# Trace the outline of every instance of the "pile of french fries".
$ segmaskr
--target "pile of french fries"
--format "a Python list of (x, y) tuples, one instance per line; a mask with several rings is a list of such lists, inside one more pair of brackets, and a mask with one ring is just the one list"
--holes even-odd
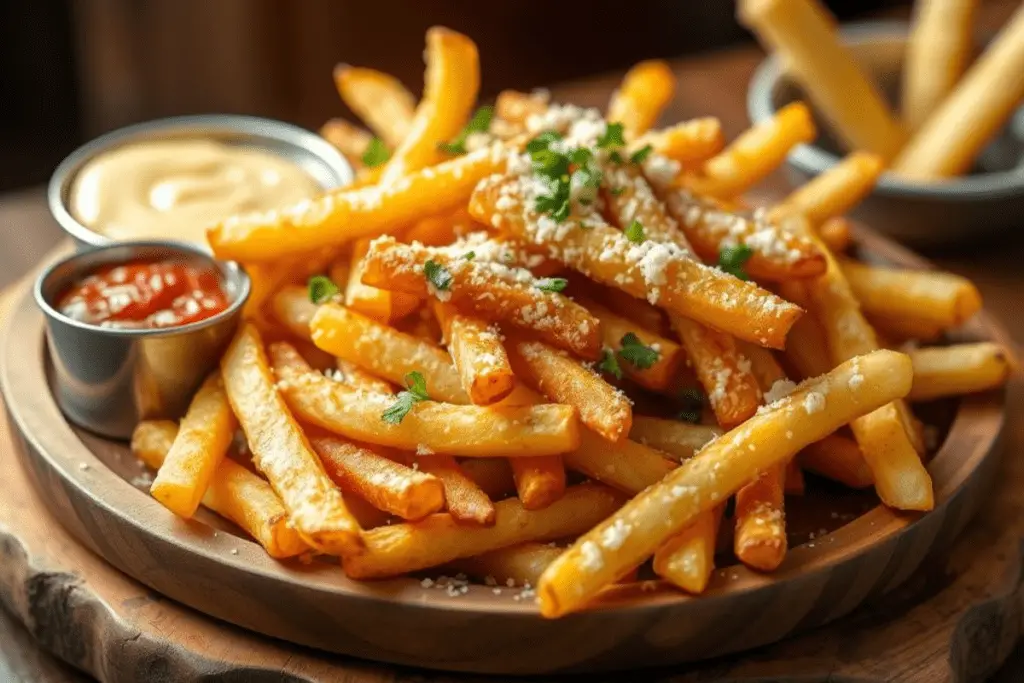
[(902, 70), (902, 89), (899, 115), (890, 110), (869, 74), (865, 73), (837, 34), (835, 20), (818, 0), (739, 0), (739, 18), (767, 48), (782, 57), (788, 73), (797, 81), (849, 150), (868, 150), (891, 164), (891, 172), (912, 180), (928, 183), (967, 173), (983, 149), (1001, 130), (1024, 99), (1024, 7), (1018, 10), (977, 60), (973, 60), (973, 19), (978, 0), (917, 0)]
[[(341, 96), (373, 132), (334, 120), (323, 131), (360, 169), (357, 185), (266, 214), (233, 217), (208, 231), (216, 255), (244, 262), (255, 282), (244, 325), (180, 422), (143, 422), (133, 435), (133, 453), (157, 469), (151, 495), (185, 519), (203, 505), (235, 522), (277, 559), (315, 553), (339, 556), (345, 574), (357, 580), (415, 574), (429, 587), (439, 572), (462, 572), (483, 583), (534, 589), (544, 616), (555, 617), (588, 605), (607, 585), (632, 580), (650, 558), (656, 575), (692, 594), (703, 591), (712, 575), (719, 525), (733, 525), (735, 557), (756, 570), (771, 571), (783, 563), (787, 548), (784, 493), (800, 494), (805, 469), (857, 489), (874, 486), (885, 505), (921, 512), (934, 506), (920, 428), (906, 402), (987, 390), (1004, 383), (1012, 367), (1009, 352), (989, 342), (899, 352), (885, 348), (912, 339), (933, 339), (970, 318), (982, 305), (973, 284), (952, 274), (891, 269), (857, 262), (845, 255), (850, 233), (842, 215), (870, 189), (882, 166), (873, 154), (859, 152), (775, 206), (751, 210), (740, 195), (779, 165), (791, 147), (815, 136), (807, 107), (795, 103), (726, 145), (718, 120), (707, 118), (652, 129), (674, 92), (674, 75), (662, 61), (633, 67), (603, 114), (596, 110), (551, 103), (545, 95), (503, 92), (494, 106), (475, 110), (479, 80), (477, 48), (467, 36), (436, 27), (427, 33), (425, 91), (419, 103), (396, 79), (372, 70), (343, 66), (334, 73)], [(240, 455), (230, 446), (240, 427), (246, 447)]]

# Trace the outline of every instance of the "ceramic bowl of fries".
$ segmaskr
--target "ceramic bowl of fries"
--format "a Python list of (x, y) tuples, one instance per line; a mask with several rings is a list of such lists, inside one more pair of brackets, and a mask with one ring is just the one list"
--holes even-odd
[(802, 100), (811, 104), (820, 136), (795, 148), (787, 160), (790, 177), (798, 184), (840, 164), (847, 151), (862, 151), (865, 157), (855, 163), (885, 165), (872, 192), (850, 215), (909, 244), (932, 248), (974, 241), (1016, 228), (1024, 217), (1024, 109), (1018, 109), (1024, 90), (1020, 76), (1024, 69), (1024, 12), (1018, 12), (988, 45), (973, 45), (968, 3), (951, 3), (968, 9), (935, 17), (929, 7), (920, 10), (914, 23), (887, 22), (850, 25), (827, 31), (827, 51), (812, 50), (828, 21), (808, 9), (806, 0), (754, 1), (741, 4), (741, 15), (773, 55), (756, 71), (748, 95), (748, 111), (753, 122), (763, 122), (791, 101)]

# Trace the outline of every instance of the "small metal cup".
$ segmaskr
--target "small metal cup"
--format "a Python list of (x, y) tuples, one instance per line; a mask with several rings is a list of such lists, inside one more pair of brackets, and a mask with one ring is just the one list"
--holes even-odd
[[(217, 261), (199, 248), (165, 241), (122, 242), (70, 256), (53, 264), (38, 277), (34, 290), (36, 302), (46, 316), (47, 344), (52, 363), (55, 394), (62, 412), (74, 423), (106, 437), (128, 439), (140, 419), (178, 418), (185, 412), (192, 394), (216, 363), (235, 331), (252, 283), (246, 273), (236, 263)], [(122, 329), (102, 327), (68, 318), (56, 308), (56, 301), (70, 286), (105, 266), (113, 266), (140, 260), (168, 260), (214, 269), (221, 276), (221, 282), (230, 304), (224, 312), (194, 323), (166, 329)]]

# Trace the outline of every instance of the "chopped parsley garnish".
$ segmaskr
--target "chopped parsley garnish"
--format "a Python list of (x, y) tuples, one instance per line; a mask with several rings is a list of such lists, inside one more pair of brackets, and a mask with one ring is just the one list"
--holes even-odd
[(554, 131), (547, 131), (542, 133), (527, 143), (526, 148), (527, 152), (532, 155), (534, 153), (541, 150), (547, 150), (552, 142), (558, 141), (562, 139), (561, 135)]
[(567, 219), (571, 212), (571, 201), (574, 194), (581, 204), (588, 205), (595, 201), (603, 177), (592, 152), (589, 148), (557, 149), (551, 145), (564, 139), (560, 134), (548, 131), (539, 135), (529, 142), (526, 147), (531, 159), (533, 172), (543, 180), (549, 189), (549, 193), (538, 196), (535, 200), (534, 210), (550, 215), (555, 221), (560, 223)]
[(636, 244), (640, 244), (644, 242), (646, 238), (643, 226), (638, 220), (633, 220), (632, 222), (624, 231), (625, 236), (632, 242)]
[(454, 155), (467, 154), (466, 142), (469, 136), (474, 133), (488, 133), (494, 113), (494, 108), (490, 106), (483, 106), (476, 111), (457, 137), (450, 141), (445, 143), (440, 143), (438, 146), (440, 150), (446, 153)]
[(659, 352), (653, 348), (643, 344), (636, 334), (631, 332), (624, 335), (620, 342), (621, 347), (618, 353), (619, 358), (642, 370), (651, 368), (658, 360), (660, 356)]
[(615, 353), (611, 348), (603, 348), (601, 358), (596, 367), (601, 371), (611, 375), (621, 380), (623, 375)]
[(677, 416), (679, 420), (696, 424), (700, 422), (702, 411), (706, 403), (706, 397), (698, 388), (689, 388), (682, 391), (680, 395), (680, 399), (682, 404), (682, 409)]
[(535, 286), (538, 289), (549, 292), (562, 292), (566, 287), (568, 283), (567, 279), (563, 278), (543, 278), (545, 279), (538, 280)]
[(610, 189), (610, 193), (614, 196), (619, 196), (627, 189), (624, 187), (618, 187)]
[(635, 164), (640, 164), (648, 157), (653, 150), (652, 146), (648, 144), (633, 153), (630, 157), (630, 161)]
[(424, 376), (419, 371), (414, 371), (407, 374), (405, 378), (407, 389), (398, 394), (395, 402), (381, 414), (382, 421), (391, 424), (400, 424), (416, 403), (423, 401), (430, 400), (427, 390)]
[(474, 259), (476, 255), (474, 251), (469, 251), (464, 254), (462, 258), (468, 261), (470, 261)]
[(751, 258), (753, 251), (750, 247), (744, 244), (734, 246), (724, 247), (720, 250), (718, 265), (719, 269), (732, 275), (742, 280), (750, 280), (749, 276), (744, 269), (745, 263)]
[(309, 278), (308, 283), (308, 292), (311, 303), (321, 304), (327, 301), (340, 292), (339, 288), (329, 277), (322, 275), (317, 275)]
[(623, 124), (619, 123), (608, 123), (605, 131), (597, 140), (597, 146), (601, 148), (621, 147), (625, 145), (623, 134)]
[(445, 291), (449, 290), (453, 280), (451, 273), (443, 266), (432, 260), (428, 260), (424, 265), (424, 273), (428, 281), (432, 284), (434, 288), (440, 291)]
[(391, 153), (387, 146), (380, 138), (373, 137), (362, 155), (362, 161), (364, 165), (371, 168), (379, 166), (383, 164), (389, 160)]
[(609, 154), (609, 160), (617, 165), (621, 165), (623, 163), (623, 159), (620, 153), (616, 149)]
[(568, 182), (557, 182), (552, 187), (552, 194), (539, 196), (535, 201), (535, 208), (538, 212), (550, 214), (555, 221), (560, 223), (567, 219), (571, 211), (570, 200), (570, 186)]

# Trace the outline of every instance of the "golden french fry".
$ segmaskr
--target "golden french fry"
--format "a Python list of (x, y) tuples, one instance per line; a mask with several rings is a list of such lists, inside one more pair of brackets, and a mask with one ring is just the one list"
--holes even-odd
[(702, 448), (722, 434), (721, 428), (692, 424), (677, 420), (635, 415), (629, 438), (644, 445), (661, 451), (679, 461), (691, 458)]
[(356, 494), (379, 509), (407, 520), (421, 519), (442, 509), (445, 503), (443, 484), (439, 479), (423, 472), (415, 471), (367, 448), (333, 437), (320, 436), (311, 439), (311, 443), (318, 455), (327, 473), (343, 492)]
[(596, 291), (591, 297), (601, 301), (615, 314), (632, 321), (642, 329), (664, 336), (671, 333), (666, 317), (663, 311), (645, 300), (637, 298), (619, 289), (595, 285)]
[[(829, 352), (826, 337), (820, 323), (814, 316), (804, 315), (790, 329), (784, 354), (788, 367), (796, 372), (796, 376), (805, 379), (822, 375), (834, 366)], [(806, 307), (808, 298), (806, 286), (800, 282), (781, 282), (780, 293), (786, 298)]]
[(738, 559), (749, 567), (766, 572), (775, 570), (783, 561), (787, 548), (784, 503), (784, 490), (785, 464), (778, 464), (762, 472), (751, 482), (742, 487), (736, 494), (734, 551)]
[(654, 153), (684, 165), (697, 164), (706, 161), (723, 149), (725, 141), (720, 121), (714, 117), (704, 117), (681, 122), (665, 128), (648, 132), (636, 139), (630, 146), (630, 151), (634, 152), (650, 144)]
[(224, 390), (224, 385), (219, 372), (214, 372), (206, 379), (193, 398), (187, 412), (183, 418), (172, 445), (150, 488), (151, 496), (180, 517), (189, 518), (194, 514), (233, 438), (237, 424)]
[(913, 318), (900, 318), (876, 315), (865, 316), (873, 327), (877, 330), (880, 340), (884, 340), (890, 348), (903, 341), (926, 342), (936, 341), (943, 335), (945, 328), (935, 323)]
[(477, 405), (488, 405), (498, 402), (512, 392), (515, 385), (515, 378), (502, 342), (499, 330), (476, 318), (459, 313), (451, 304), (435, 302), (434, 310), (446, 339), (449, 353), (471, 402)]
[(518, 496), (524, 508), (528, 510), (542, 509), (560, 498), (566, 490), (566, 475), (563, 459), (559, 454), (525, 458), (513, 458), (509, 459)]
[(581, 429), (580, 447), (562, 455), (566, 467), (629, 494), (636, 494), (660, 480), (678, 464), (657, 450), (628, 439), (614, 444), (588, 429)]
[(303, 420), (351, 439), (383, 446), (413, 451), (472, 457), (522, 457), (558, 454), (574, 448), (580, 443), (575, 411), (571, 406), (554, 404), (527, 406), (488, 407), (439, 403), (432, 400), (410, 401), (409, 411), (397, 423), (384, 420), (384, 413), (395, 406), (399, 398), (355, 390), (313, 371), (289, 344), (278, 343), (270, 346), (280, 394)]
[(820, 237), (833, 253), (839, 254), (848, 250), (852, 242), (852, 228), (849, 220), (841, 216), (837, 216), (824, 221), (818, 228), (818, 232)]
[(549, 98), (545, 92), (538, 92), (526, 93), (510, 90), (500, 92), (495, 103), (495, 113), (500, 119), (524, 127), (530, 116), (541, 115), (548, 109)]
[(796, 496), (804, 495), (806, 488), (804, 473), (795, 457), (787, 463), (783, 479), (784, 481), (784, 491), (787, 496), (791, 495)]
[(419, 104), (407, 134), (398, 145), (385, 167), (380, 180), (380, 185), (392, 185), (413, 171), (434, 165), (444, 157), (438, 146), (457, 136), (470, 117), (478, 93), (480, 81), (478, 50), (474, 42), (466, 36), (442, 27), (432, 27), (427, 31), (425, 57), (427, 64), (423, 99)]
[(777, 210), (802, 214), (814, 226), (819, 226), (829, 219), (841, 216), (862, 200), (873, 188), (885, 165), (885, 160), (875, 154), (857, 151), (848, 155), (840, 162), (795, 190), (786, 198)]
[(1024, 96), (1024, 6), (1016, 11), (980, 58), (975, 62), (953, 90), (926, 118), (892, 164), (892, 172), (921, 182), (965, 174), (978, 154), (1010, 117)]
[(406, 138), (412, 125), (415, 111), (415, 98), (398, 80), (389, 75), (372, 69), (355, 67), (347, 65), (337, 65), (333, 74), (336, 87), (343, 101), (361, 119), (390, 147), (396, 147)]
[(450, 565), (455, 569), (496, 587), (498, 592), (510, 582), (512, 586), (535, 586), (545, 568), (561, 554), (562, 549), (554, 544), (528, 542), (455, 561)]
[(500, 500), (515, 494), (516, 490), (513, 473), (510, 466), (511, 459), (465, 459), (460, 464), (465, 475), (492, 500)]
[(849, 149), (860, 149), (875, 153), (888, 160), (896, 156), (906, 137), (905, 131), (889, 110), (876, 87), (862, 71), (847, 48), (841, 43), (827, 12), (816, 0), (742, 0), (739, 4), (738, 15), (741, 22), (755, 33), (767, 49), (776, 51), (785, 61), (788, 71), (800, 84)]
[[(217, 465), (201, 501), (204, 506), (235, 523), (264, 547), (270, 556), (276, 558), (294, 557), (308, 551), (309, 547), (289, 524), (288, 514), (280, 500), (266, 481), (230, 459), (225, 458)], [(134, 429), (131, 441), (131, 453), (154, 471), (161, 467), (178, 433), (178, 427), (173, 421), (141, 421)]]
[(982, 342), (913, 350), (910, 354), (914, 369), (914, 382), (907, 400), (914, 401), (926, 401), (942, 397), (981, 392), (1003, 386), (1014, 371), (1015, 363), (1009, 352), (1001, 345), (989, 342)]
[(607, 121), (622, 123), (626, 139), (632, 139), (644, 133), (654, 125), (664, 108), (672, 99), (675, 89), (676, 79), (668, 64), (660, 60), (649, 60), (638, 63), (627, 72), (619, 88), (613, 95), (608, 107)]
[(855, 489), (869, 488), (874, 482), (871, 470), (864, 458), (856, 441), (848, 437), (832, 434), (817, 442), (810, 444), (798, 455), (797, 460), (802, 467), (814, 473), (833, 480)]
[(343, 119), (334, 118), (329, 120), (320, 128), (319, 135), (335, 146), (356, 169), (360, 169), (364, 166), (362, 159), (372, 139), (371, 134)]
[[(484, 490), (476, 483), (453, 457), (444, 455), (423, 455), (410, 460), (419, 470), (436, 477), (443, 482), (447, 512), (456, 520), (484, 525), (494, 524), (495, 510), (492, 500)], [(468, 461), (466, 466), (475, 464), (479, 461)], [(501, 464), (502, 460), (492, 461)]]
[[(789, 397), (781, 399), (705, 448), (699, 456), (687, 461), (583, 535), (544, 572), (538, 587), (542, 615), (555, 618), (580, 608), (606, 586), (653, 554), (666, 540), (693, 522), (701, 513), (713, 509), (761, 471), (786, 461), (807, 444), (817, 441), (857, 416), (866, 414), (908, 393), (913, 378), (910, 360), (904, 355), (882, 349), (841, 365), (825, 376), (805, 383)], [(851, 378), (860, 375), (864, 382), (851, 389)], [(821, 407), (812, 412), (805, 409), (808, 404)]]
[(717, 506), (712, 510), (699, 514), (694, 521), (679, 534), (670, 538), (654, 552), (653, 566), (655, 573), (678, 587), (692, 594), (700, 594), (705, 590), (714, 569), (714, 558), (718, 533), (724, 506)]
[(357, 240), (352, 250), (348, 280), (345, 287), (344, 302), (347, 308), (383, 323), (404, 317), (414, 311), (420, 304), (420, 298), (401, 292), (393, 292), (386, 289), (381, 289), (365, 284), (362, 280), (366, 267), (366, 255), (369, 248), (370, 240)]
[(386, 381), (378, 378), (353, 363), (340, 358), (336, 358), (333, 379), (356, 389), (371, 393), (389, 395), (394, 394), (394, 387)]
[(346, 559), (342, 567), (350, 578), (361, 579), (388, 577), (448, 563), (460, 558), (473, 556), (526, 542), (556, 540), (581, 533), (612, 513), (622, 502), (621, 496), (606, 486), (590, 483), (568, 488), (562, 498), (542, 510), (526, 510), (518, 499), (514, 498), (495, 503), (496, 514), (493, 526), (469, 526), (459, 523), (449, 514), (437, 514), (415, 523), (397, 524), (364, 532), (367, 552)]
[(272, 306), (276, 319), (296, 337), (307, 340), (310, 338), (309, 322), (315, 314), (318, 306), (310, 300), (307, 288), (296, 285), (279, 288), (272, 298)]

